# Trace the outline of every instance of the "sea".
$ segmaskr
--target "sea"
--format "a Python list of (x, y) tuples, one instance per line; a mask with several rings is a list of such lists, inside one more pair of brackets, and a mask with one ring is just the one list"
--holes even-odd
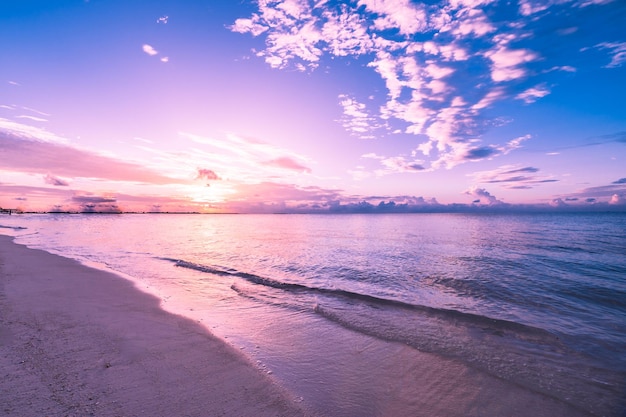
[[(210, 331), (248, 356), (249, 360), (318, 413), (336, 416), (386, 415), (381, 406), (390, 395), (397, 402), (411, 397), (411, 382), (383, 387), (397, 373), (417, 372), (409, 363), (415, 355), (440, 359), (538, 395), (571, 405), (574, 409), (596, 416), (626, 416), (626, 213), (436, 214), (403, 214), (25, 214), (0, 216), (0, 233), (15, 236), (15, 242), (78, 260), (89, 266), (113, 271), (134, 281), (137, 287), (160, 298), (163, 308), (204, 324)], [(403, 375), (405, 382), (420, 380), (414, 375)], [(404, 396), (391, 393), (392, 389), (407, 390)]]

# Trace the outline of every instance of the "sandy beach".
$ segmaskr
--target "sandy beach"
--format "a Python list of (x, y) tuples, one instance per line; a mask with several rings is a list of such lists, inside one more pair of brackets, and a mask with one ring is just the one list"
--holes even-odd
[(271, 380), (239, 353), (210, 334), (201, 326), (188, 319), (167, 313), (160, 309), (158, 299), (139, 291), (129, 282), (113, 274), (88, 268), (74, 261), (12, 243), (9, 237), (0, 235), (0, 408), (0, 416), (291, 416), (307, 414)]

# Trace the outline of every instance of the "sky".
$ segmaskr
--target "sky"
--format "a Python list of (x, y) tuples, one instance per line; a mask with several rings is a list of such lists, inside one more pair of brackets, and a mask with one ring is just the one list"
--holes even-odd
[(342, 1), (312, 0), (1, 0), (0, 5), (0, 207), (29, 211), (272, 212), (429, 211), (498, 209), (626, 210), (626, 2), (619, 0), (364, 0)]

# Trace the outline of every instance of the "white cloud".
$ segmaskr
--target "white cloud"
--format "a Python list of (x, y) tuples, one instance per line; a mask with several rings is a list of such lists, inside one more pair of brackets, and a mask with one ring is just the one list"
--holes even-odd
[(493, 81), (498, 82), (510, 81), (525, 77), (528, 72), (523, 68), (522, 64), (536, 60), (538, 56), (535, 52), (525, 49), (509, 49), (510, 42), (516, 38), (512, 37), (498, 37), (498, 43), (491, 49), (485, 52), (485, 56), (491, 60), (491, 77)]
[(153, 56), (158, 54), (158, 50), (157, 52), (151, 45), (145, 44), (143, 45), (142, 46), (142, 50), (147, 54)]
[(611, 3), (616, 0), (582, 0), (578, 2), (577, 6), (580, 7), (585, 7), (595, 5), (602, 5), (606, 4)]
[(523, 100), (526, 104), (530, 104), (543, 97), (549, 94), (550, 90), (546, 86), (545, 84), (541, 84), (530, 88), (517, 95), (515, 99)]
[(596, 48), (604, 49), (608, 49), (611, 56), (611, 62), (604, 67), (609, 68), (613, 68), (621, 66), (626, 60), (626, 42), (605, 42), (597, 45), (596, 44)]
[(325, 11), (323, 15), (326, 21), (321, 28), (322, 38), (328, 42), (328, 47), (331, 53), (337, 56), (358, 55), (372, 51), (375, 45), (368, 32), (365, 20), (356, 14), (340, 14), (329, 11)]
[(373, 119), (368, 112), (365, 104), (359, 102), (353, 98), (343, 94), (339, 96), (340, 104), (343, 109), (343, 115), (341, 119), (341, 122), (345, 129), (358, 137), (365, 139), (374, 139), (373, 131), (381, 126), (378, 126), (372, 121)]
[[(142, 47), (143, 51), (147, 54), (151, 56), (155, 56), (159, 55), (159, 52), (150, 45), (146, 44), (145, 43)], [(165, 63), (169, 62), (169, 57), (165, 56), (163, 56), (158, 59), (162, 62)]]
[(48, 120), (46, 119), (34, 116), (26, 115), (18, 115), (20, 116), (16, 116), (16, 118), (27, 119), (38, 122), (47, 122)]
[(370, 11), (380, 16), (374, 20), (373, 25), (377, 30), (397, 29), (401, 35), (410, 35), (424, 31), (428, 28), (426, 7), (422, 4), (418, 4), (414, 3), (409, 0), (359, 0), (359, 5), (363, 5)]
[[(254, 53), (274, 68), (281, 69), (290, 67), (300, 71), (315, 70), (325, 57), (356, 57), (379, 76), (386, 88), (384, 101), (376, 107), (364, 104), (365, 98), (352, 93), (339, 95), (342, 115), (338, 120), (350, 134), (369, 139), (380, 129), (385, 129), (385, 133), (402, 130), (404, 134), (417, 136), (413, 153), (428, 157), (423, 165), (425, 169), (444, 167), (450, 168), (464, 162), (488, 159), (516, 150), (523, 139), (483, 144), (481, 136), (488, 124), (484, 119), (486, 110), (505, 100), (515, 98), (529, 104), (551, 93), (547, 85), (538, 84), (521, 92), (513, 92), (521, 80), (552, 71), (575, 72), (575, 68), (551, 60), (530, 47), (534, 34), (530, 23), (549, 14), (553, 6), (568, 4), (583, 7), (579, 0), (524, 0), (494, 4), (497, 0), (449, 0), (445, 2), (417, 2), (410, 0), (357, 0), (349, 2), (330, 2), (322, 0), (264, 0), (258, 2), (258, 10), (247, 18), (236, 19), (230, 30), (264, 37), (265, 47)], [(626, 48), (623, 44), (605, 43), (597, 47), (612, 50), (613, 60), (611, 66), (621, 65), (626, 56)], [(398, 161), (389, 159), (387, 169)]]
[(450, 32), (458, 38), (462, 38), (470, 36), (477, 37), (482, 37), (495, 31), (496, 27), (490, 23), (486, 15), (482, 10), (468, 8), (470, 9), (463, 9), (456, 14), (456, 19), (451, 22), (444, 30), (450, 30)]
[(382, 175), (392, 173), (412, 173), (424, 171), (426, 169), (423, 165), (423, 161), (419, 160), (410, 160), (405, 157), (401, 156), (394, 157), (390, 157), (382, 159), (381, 162), (386, 169), (377, 171), (377, 175)]
[(21, 108), (23, 109), (43, 116), (51, 116), (51, 114), (40, 111), (29, 107), (25, 107), (25, 106)]
[(490, 91), (482, 98), (475, 104), (470, 108), (473, 110), (481, 110), (489, 107), (507, 95), (505, 91), (502, 87), (495, 87)]
[(572, 73), (577, 71), (576, 68), (575, 68), (571, 66), (555, 66), (551, 68), (545, 71), (545, 72), (558, 71), (572, 72)]
[(50, 132), (45, 129), (23, 124), (0, 118), (0, 131), (10, 132), (11, 134), (27, 140), (36, 140), (54, 143), (64, 144), (69, 143), (67, 139)]

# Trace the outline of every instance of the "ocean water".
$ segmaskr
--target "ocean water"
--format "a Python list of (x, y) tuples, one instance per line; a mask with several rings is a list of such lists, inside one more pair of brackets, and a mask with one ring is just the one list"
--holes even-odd
[[(107, 268), (129, 276), (141, 288), (160, 297), (165, 308), (202, 322), (213, 332), (245, 352), (257, 365), (318, 411), (332, 415), (385, 415), (374, 411), (381, 391), (363, 389), (366, 384), (375, 384), (382, 370), (359, 369), (372, 361), (391, 364), (418, 352), (433, 355), (521, 388), (566, 404), (591, 415), (624, 416), (626, 392), (626, 214), (561, 214), (216, 215), (18, 215), (0, 217), (0, 233), (15, 235), (17, 242), (80, 260), (91, 266)], [(390, 364), (385, 373), (398, 372)], [(330, 382), (341, 380), (341, 388)]]

